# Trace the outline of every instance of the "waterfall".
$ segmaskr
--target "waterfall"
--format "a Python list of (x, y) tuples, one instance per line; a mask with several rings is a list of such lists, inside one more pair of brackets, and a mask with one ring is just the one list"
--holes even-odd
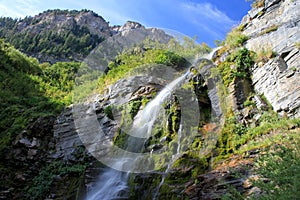
[(224, 46), (220, 46), (218, 47), (217, 47), (213, 49), (212, 50), (210, 53), (203, 56), (200, 58), (206, 58), (204, 59), (212, 60), (218, 50), (222, 48)]
[(162, 109), (162, 105), (166, 98), (170, 96), (175, 87), (177, 86), (185, 80), (188, 75), (189, 75), (190, 71), (187, 71), (185, 74), (178, 78), (173, 81), (164, 87), (154, 99), (148, 103), (144, 109), (136, 116), (132, 127), (130, 132), (128, 133), (132, 136), (142, 138), (148, 138), (151, 134), (152, 128), (154, 123), (157, 118), (159, 113)]
[[(128, 154), (124, 154), (124, 156), (120, 159), (116, 160), (112, 167), (113, 169), (107, 168), (104, 172), (100, 174), (96, 185), (88, 194), (86, 198), (88, 200), (108, 200), (125, 199), (127, 198), (128, 188), (127, 184), (128, 178), (128, 173), (130, 173), (130, 167), (133, 171), (137, 161), (131, 158), (128, 158)], [(133, 136), (128, 139), (129, 146), (137, 148), (143, 148), (143, 143), (141, 144), (140, 140), (135, 139), (138, 138), (144, 138), (143, 142), (144, 141), (150, 136), (152, 131), (152, 127), (160, 112), (163, 108), (162, 105), (164, 102), (179, 85), (185, 81), (190, 73), (190, 69), (184, 74), (177, 78), (167, 85), (160, 91), (156, 97), (147, 104), (143, 110), (141, 110), (135, 118), (131, 129), (128, 134)], [(177, 151), (176, 155), (173, 155), (170, 163), (167, 168), (169, 171), (171, 165), (178, 156), (180, 152), (180, 145), (182, 125), (180, 123), (180, 127), (178, 133), (178, 144)], [(127, 172), (115, 170), (116, 169), (122, 169), (126, 165)], [(165, 178), (165, 174), (162, 179), (161, 183), (156, 192), (158, 192), (160, 187), (163, 183)], [(138, 140), (140, 144), (136, 144)], [(150, 158), (152, 155), (150, 152)], [(128, 171), (128, 165), (130, 166)], [(132, 150), (137, 150), (135, 149), (129, 149)]]
[[(121, 172), (113, 169), (108, 168), (103, 172), (101, 173), (100, 177), (99, 177), (96, 185), (94, 188), (87, 197), (86, 199), (89, 200), (109, 200), (118, 199), (118, 200), (123, 198), (126, 199), (126, 198), (125, 194), (128, 192), (128, 188), (127, 183), (128, 173)], [(115, 163), (117, 165), (123, 164), (121, 159), (120, 161)]]

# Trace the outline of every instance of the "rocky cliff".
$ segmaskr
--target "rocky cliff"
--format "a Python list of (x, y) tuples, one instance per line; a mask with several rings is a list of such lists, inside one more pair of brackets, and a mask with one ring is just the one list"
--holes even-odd
[[(291, 121), (288, 117), (299, 118), (300, 113), (299, 62), (299, 9), (300, 1), (276, 0), (266, 0), (258, 7), (254, 7), (242, 21), (240, 29), (249, 38), (244, 44), (222, 52), (222, 56), (214, 59), (215, 63), (204, 60), (194, 65), (195, 69), (185, 85), (178, 93), (173, 93), (164, 105), (163, 112), (165, 116), (160, 121), (161, 127), (155, 127), (155, 134), (145, 142), (143, 151), (150, 153), (154, 150), (165, 150), (165, 145), (176, 151), (178, 144), (174, 141), (178, 134), (180, 123), (179, 118), (184, 115), (189, 116), (188, 122), (195, 122), (195, 126), (189, 128), (196, 131), (196, 135), (191, 141), (183, 140), (182, 144), (184, 151), (170, 166), (164, 166), (160, 171), (143, 174), (132, 174), (129, 180), (126, 198), (137, 199), (153, 199), (156, 192), (157, 199), (219, 199), (225, 195), (229, 198), (245, 198), (266, 193), (252, 184), (252, 180), (262, 180), (266, 182), (272, 182), (257, 175), (253, 168), (256, 158), (268, 153), (266, 146), (280, 146), (287, 137), (290, 143), (293, 133), (299, 133), (299, 120)], [(104, 89), (101, 94), (94, 95), (81, 107), (71, 106), (67, 108), (58, 116), (40, 117), (28, 125), (12, 142), (11, 151), (4, 156), (1, 168), (1, 177), (7, 185), (1, 185), (0, 199), (84, 199), (87, 193), (97, 186), (98, 177), (106, 167), (95, 158), (103, 156), (106, 152), (102, 145), (108, 140), (109, 145), (115, 144), (122, 148), (125, 144), (126, 135), (122, 128), (131, 122), (145, 106), (163, 87), (186, 69), (175, 63), (168, 67), (158, 64), (154, 65), (149, 69), (156, 71), (153, 76), (149, 73), (122, 78)], [(144, 40), (148, 34), (167, 42), (171, 38), (158, 29), (147, 29), (138, 23), (129, 22), (122, 26), (111, 27), (100, 17), (89, 11), (68, 13), (57, 11), (41, 13), (33, 19), (18, 22), (17, 28), (21, 32), (38, 33), (43, 27), (47, 30), (54, 29), (59, 33), (71, 26), (87, 27), (89, 33), (106, 38), (107, 44), (114, 43), (121, 50), (128, 46), (128, 42)], [(120, 67), (125, 61), (120, 58), (113, 58), (118, 55), (113, 53), (111, 60), (114, 66), (106, 69), (104, 77), (114, 68)], [(125, 56), (133, 58), (135, 54), (144, 56), (149, 49), (145, 48), (137, 48)], [(166, 164), (167, 155), (158, 157), (159, 163)], [(253, 52), (259, 57), (260, 52), (264, 55), (254, 62)], [(88, 132), (80, 133), (81, 125)], [(98, 136), (104, 132), (105, 141)], [(159, 54), (161, 59), (170, 54)], [(282, 115), (279, 118), (273, 110)], [(120, 37), (110, 37), (118, 33)], [(184, 103), (191, 107), (184, 108)], [(223, 84), (221, 79), (229, 82)], [(90, 124), (98, 126), (97, 130)], [(183, 95), (190, 98), (182, 99)], [(122, 42), (121, 37), (127, 38)], [(228, 74), (222, 73), (227, 70)]]
[(262, 61), (256, 64), (253, 69), (253, 76), (252, 80), (256, 91), (260, 94), (263, 94), (271, 104), (273, 106), (274, 110), (284, 115), (299, 117), (300, 107), (300, 88), (299, 84), (300, 72), (300, 57), (299, 46), (300, 36), (299, 32), (300, 22), (300, 1), (290, 1), (266, 0), (261, 7), (253, 8), (243, 19), (241, 24), (244, 28), (243, 33), (249, 37), (245, 45), (249, 49), (262, 54), (267, 54), (273, 51), (276, 57), (268, 60)]

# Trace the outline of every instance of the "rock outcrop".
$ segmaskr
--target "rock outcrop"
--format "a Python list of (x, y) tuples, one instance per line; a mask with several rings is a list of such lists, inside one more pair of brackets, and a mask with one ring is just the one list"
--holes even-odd
[(274, 110), (282, 115), (293, 117), (300, 117), (300, 87), (299, 83), (300, 77), (300, 54), (299, 50), (294, 48), (292, 51), (288, 51), (287, 54), (282, 54), (274, 59), (270, 59), (266, 64), (261, 67), (260, 68), (257, 64), (253, 70), (253, 83), (256, 91), (259, 93), (264, 95), (273, 107)]
[(247, 41), (246, 46), (249, 49), (257, 52), (263, 49), (271, 49), (279, 54), (286, 51), (286, 48), (289, 48), (295, 46), (295, 43), (300, 41), (299, 27), (300, 25), (300, 0), (294, 0), (293, 1), (287, 0), (264, 0), (264, 6), (252, 9), (248, 13), (243, 19), (241, 24), (244, 28), (243, 33), (248, 36), (249, 36), (249, 40)]
[(110, 28), (108, 23), (100, 16), (94, 12), (85, 10), (79, 11), (71, 11), (53, 10), (49, 10), (33, 17), (30, 23), (26, 20), (20, 21), (17, 25), (17, 32), (25, 32), (29, 29), (32, 34), (38, 33), (45, 30), (50, 30), (55, 31), (59, 33), (63, 31), (64, 29), (68, 30), (78, 26), (81, 28), (86, 28), (93, 34), (97, 35), (101, 37), (106, 37), (111, 36)]
[(253, 77), (252, 79), (255, 91), (260, 94), (264, 95), (275, 110), (283, 115), (298, 117), (300, 116), (300, 87), (299, 83), (300, 73), (300, 57), (299, 46), (300, 36), (299, 32), (300, 24), (300, 0), (290, 1), (269, 0), (264, 2), (264, 6), (252, 9), (244, 18), (241, 25), (244, 26), (243, 33), (250, 37), (246, 44), (247, 48), (260, 54), (273, 51), (277, 56), (271, 59), (266, 63), (257, 63), (252, 70)]

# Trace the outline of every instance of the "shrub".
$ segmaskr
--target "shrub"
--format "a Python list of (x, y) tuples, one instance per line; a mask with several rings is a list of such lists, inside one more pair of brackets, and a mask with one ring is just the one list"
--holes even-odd
[(273, 25), (267, 28), (260, 33), (260, 35), (266, 34), (277, 30), (279, 26), (275, 24), (273, 24)]
[(254, 181), (254, 185), (260, 188), (263, 192), (259, 199), (298, 199), (300, 195), (300, 157), (300, 143), (298, 138), (296, 141), (289, 142), (289, 144), (282, 145), (273, 150), (269, 151), (270, 153), (263, 156), (257, 161), (257, 173), (261, 175), (263, 178), (267, 178), (267, 182), (260, 179)]
[(250, 77), (250, 69), (251, 67), (254, 63), (254, 53), (245, 48), (242, 48), (237, 51), (232, 53), (227, 57), (226, 61), (218, 65), (218, 68), (222, 75), (222, 76), (225, 86), (229, 86), (230, 83), (237, 77), (243, 78), (247, 78)]
[(231, 49), (242, 46), (249, 38), (249, 37), (243, 34), (242, 33), (242, 32), (236, 29), (233, 30), (227, 34), (225, 41), (225, 45), (230, 49)]
[(113, 84), (120, 79), (125, 78), (133, 73), (135, 69), (139, 67), (144, 65), (153, 63), (166, 65), (171, 66), (179, 66), (183, 68), (187, 67), (189, 64), (184, 58), (175, 53), (171, 52), (167, 50), (159, 49), (149, 49), (145, 51), (141, 50), (142, 51), (128, 51), (124, 52), (117, 57), (114, 62), (109, 63), (109, 68), (108, 72), (99, 78), (98, 83), (98, 89), (101, 93), (105, 88), (107, 86)]
[(68, 165), (64, 163), (61, 161), (54, 161), (54, 162), (41, 168), (39, 174), (35, 177), (34, 177), (32, 181), (32, 185), (28, 188), (27, 187), (28, 194), (27, 194), (30, 199), (44, 199), (41, 197), (45, 197), (45, 195), (49, 192), (55, 177), (65, 175), (69, 173), (74, 173), (79, 175), (79, 176), (83, 175), (83, 173), (85, 170), (86, 166), (81, 164), (76, 164)]
[(255, 61), (256, 63), (263, 62), (261, 63), (266, 63), (269, 59), (274, 57), (276, 56), (276, 52), (275, 52), (270, 48), (262, 48), (262, 49), (257, 52), (256, 51)]
[(109, 119), (114, 120), (113, 112), (112, 111), (112, 107), (110, 106), (108, 106), (104, 108), (104, 112)]

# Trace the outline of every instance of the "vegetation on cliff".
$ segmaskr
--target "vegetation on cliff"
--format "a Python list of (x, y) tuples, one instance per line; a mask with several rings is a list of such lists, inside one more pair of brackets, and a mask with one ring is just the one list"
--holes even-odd
[[(287, 198), (294, 199), (298, 194), (294, 187), (298, 187), (297, 180), (299, 178), (291, 174), (300, 173), (295, 163), (295, 157), (299, 152), (299, 135), (300, 118), (291, 119), (284, 116), (280, 116), (272, 110), (272, 106), (268, 102), (264, 96), (256, 94), (253, 87), (247, 90), (241, 86), (237, 86), (239, 83), (247, 81), (251, 82), (251, 69), (255, 63), (260, 66), (276, 55), (271, 49), (254, 52), (243, 47), (243, 43), (247, 40), (246, 36), (232, 37), (237, 32), (245, 27), (240, 26), (229, 33), (215, 60), (218, 64), (217, 69), (222, 76), (225, 87), (219, 87), (220, 93), (226, 94), (227, 98), (224, 104), (231, 105), (224, 110), (225, 123), (220, 132), (220, 136), (216, 146), (217, 148), (217, 156), (214, 161), (215, 167), (225, 160), (235, 155), (243, 155), (247, 158), (247, 152), (258, 151), (265, 155), (262, 158), (254, 160), (254, 165), (253, 172), (259, 174), (259, 177), (250, 181), (260, 189), (252, 194), (251, 198), (266, 199), (283, 199)], [(240, 189), (235, 188), (222, 197), (222, 199), (244, 199), (248, 194), (243, 193)], [(263, 6), (264, 1), (255, 1), (253, 5), (257, 7)], [(241, 93), (237, 94), (229, 93), (236, 90), (238, 87)], [(248, 98), (242, 98), (244, 92)], [(262, 107), (258, 106), (259, 103), (265, 104)], [(240, 100), (242, 104), (236, 105)], [(246, 175), (241, 178), (247, 178)]]
[[(71, 93), (74, 82), (74, 76), (80, 65), (79, 63), (58, 63), (51, 65), (47, 63), (39, 64), (35, 58), (28, 57), (4, 41), (0, 40), (0, 106), (1, 110), (0, 131), (0, 153), (1, 161), (5, 162), (11, 152), (12, 144), (16, 137), (20, 135), (22, 131), (39, 118), (50, 116), (54, 116), (61, 112), (63, 108), (71, 103)], [(13, 173), (6, 163), (0, 162), (0, 173), (8, 175)], [(14, 186), (13, 182), (7, 182), (3, 179), (1, 186), (2, 189)]]
[[(55, 10), (51, 11), (49, 10), (40, 15), (45, 15), (45, 17), (27, 17), (23, 19), (14, 19), (7, 17), (0, 17), (0, 38), (5, 38), (5, 41), (10, 43), (16, 48), (29, 55), (35, 56), (42, 60), (49, 56), (53, 58), (53, 60), (62, 60), (75, 61), (81, 60), (88, 55), (91, 50), (95, 48), (98, 44), (104, 40), (103, 37), (91, 32), (86, 26), (81, 26), (73, 21), (67, 24), (62, 24), (58, 19), (47, 20), (47, 18), (51, 19), (52, 15), (56, 16), (60, 15), (64, 15), (66, 20), (71, 16), (75, 17), (76, 15), (80, 15), (81, 11), (69, 11)], [(87, 10), (81, 12), (88, 12)]]
[[(203, 117), (196, 116), (194, 110), (188, 111), (189, 120), (199, 117), (200, 120), (195, 127), (188, 127), (197, 134), (192, 141), (185, 140), (186, 132), (182, 133), (183, 139), (181, 144), (184, 150), (179, 158), (168, 166), (169, 158), (176, 151), (180, 119), (182, 112), (178, 98), (173, 94), (171, 98), (164, 106), (164, 119), (160, 118), (161, 124), (153, 128), (154, 133), (145, 143), (143, 151), (150, 152), (154, 149), (163, 149), (163, 144), (173, 152), (166, 151), (163, 155), (152, 155), (161, 168), (160, 172), (149, 175), (141, 174), (132, 175), (130, 179), (130, 198), (135, 199), (144, 192), (149, 194), (155, 192), (163, 177), (164, 181), (159, 190), (158, 198), (178, 199), (191, 198), (193, 190), (198, 193), (205, 182), (204, 174), (212, 170), (218, 170), (226, 160), (239, 156), (246, 160), (251, 156), (252, 170), (260, 176), (250, 183), (259, 188), (257, 196), (244, 193), (236, 188), (228, 188), (229, 183), (223, 184), (224, 179), (213, 179), (216, 190), (222, 188), (226, 195), (213, 196), (224, 199), (242, 199), (248, 196), (260, 199), (295, 199), (299, 197), (299, 137), (300, 119), (277, 115), (262, 94), (256, 94), (251, 84), (251, 68), (256, 64), (266, 62), (276, 54), (270, 49), (264, 49), (260, 52), (253, 52), (243, 46), (249, 38), (241, 33), (245, 26), (240, 26), (228, 34), (214, 60), (217, 66), (209, 71), (211, 79), (218, 79), (219, 75), (223, 82), (216, 86), (223, 114), (223, 124), (219, 128), (215, 123), (217, 119), (211, 119), (212, 110), (207, 83), (201, 77), (200, 71), (205, 64), (199, 63), (195, 66), (193, 78), (181, 88), (183, 92), (194, 92)], [(211, 49), (206, 45), (198, 45), (185, 38), (182, 44), (173, 40), (166, 44), (159, 44), (148, 40), (141, 45), (122, 52), (109, 63), (104, 73), (100, 75), (88, 69), (86, 65), (76, 62), (39, 63), (37, 59), (25, 55), (3, 40), (0, 40), (0, 159), (0, 176), (16, 177), (13, 167), (20, 167), (24, 162), (3, 163), (9, 157), (14, 140), (40, 117), (54, 117), (64, 108), (72, 103), (72, 94), (75, 83), (74, 78), (78, 71), (86, 71), (85, 77), (77, 77), (79, 82), (92, 77), (97, 81), (87, 83), (88, 88), (96, 85), (97, 92), (102, 92), (110, 85), (129, 76), (137, 74), (152, 64), (171, 66), (181, 73), (191, 64), (187, 61), (196, 54), (206, 53)], [(42, 54), (57, 57), (62, 55), (72, 61), (75, 54), (87, 55), (103, 38), (93, 34), (86, 28), (75, 25), (58, 33), (53, 31), (42, 31), (45, 24), (41, 24), (41, 32), (32, 35), (29, 30), (18, 32), (17, 23), (38, 24), (38, 20), (29, 17), (22, 20), (16, 20), (9, 18), (0, 18), (0, 27), (6, 27), (0, 31), (0, 37), (4, 37), (22, 51), (32, 54)], [(69, 163), (58, 159), (50, 163), (43, 162), (31, 168), (32, 161), (26, 161), (21, 170), (34, 174), (22, 186), (7, 178), (0, 184), (0, 189), (8, 191), (11, 187), (23, 192), (23, 198), (32, 199), (43, 199), (56, 187), (63, 187), (55, 184), (55, 179), (63, 179), (72, 189), (65, 194), (79, 189), (87, 164), (84, 159), (77, 163)], [(139, 111), (154, 97), (156, 90), (146, 97), (142, 96), (127, 103), (125, 112), (121, 113), (121, 122), (120, 126), (130, 124)], [(127, 135), (119, 129), (112, 139), (115, 145), (125, 148)], [(106, 105), (102, 111), (109, 120), (114, 120), (113, 111), (115, 105)], [(55, 10), (56, 14), (75, 15), (79, 13)], [(255, 1), (252, 7), (263, 7), (266, 1)], [(235, 178), (240, 175), (233, 169), (228, 173)], [(273, 27), (265, 32), (276, 31), (278, 27)], [(32, 171), (39, 166), (40, 172)], [(256, 151), (259, 156), (252, 156)], [(240, 178), (249, 179), (248, 175)], [(66, 174), (74, 175), (68, 178)], [(83, 92), (90, 93), (91, 89)]]

